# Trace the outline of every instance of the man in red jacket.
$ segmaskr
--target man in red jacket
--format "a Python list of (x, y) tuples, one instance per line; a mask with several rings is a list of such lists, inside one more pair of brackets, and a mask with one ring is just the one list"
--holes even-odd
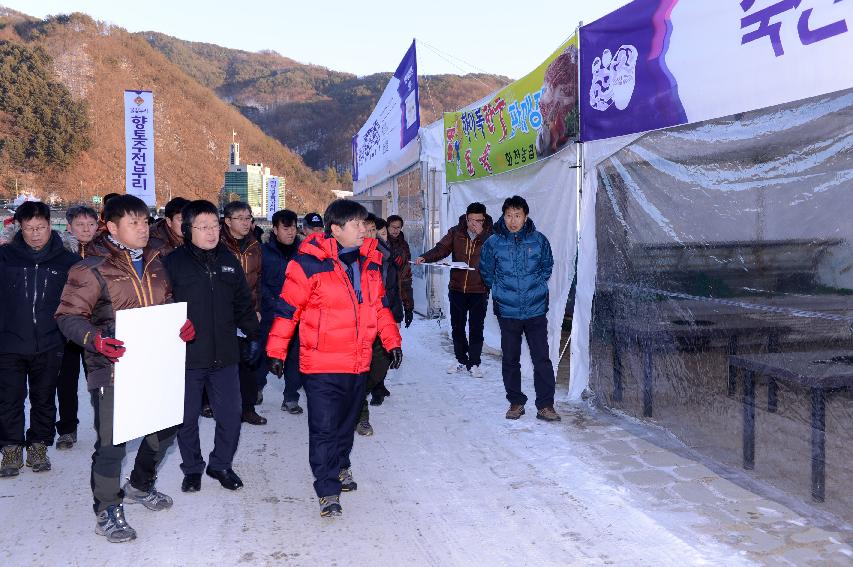
[(309, 461), (315, 478), (314, 487), (320, 503), (322, 517), (341, 515), (340, 493), (357, 489), (350, 470), (350, 458), (356, 423), (364, 399), (366, 378), (371, 364), (373, 342), (378, 334), (391, 359), (391, 368), (398, 368), (402, 361), (401, 337), (385, 296), (381, 270), (382, 258), (375, 239), (365, 238), (366, 209), (357, 202), (339, 199), (330, 204), (324, 213), (325, 232), (312, 235), (303, 242), (296, 257), (288, 264), (283, 289), (278, 299), (266, 349), (271, 372), (281, 377), (289, 341), (299, 323), (300, 370), (304, 377), (309, 427)]

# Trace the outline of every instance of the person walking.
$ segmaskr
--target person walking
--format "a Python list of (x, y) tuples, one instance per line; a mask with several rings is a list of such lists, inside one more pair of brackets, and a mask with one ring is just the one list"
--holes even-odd
[[(79, 256), (65, 249), (60, 235), (51, 229), (49, 208), (44, 202), (27, 201), (17, 208), (14, 219), (19, 229), (9, 244), (0, 247), (0, 317), (2, 321), (0, 336), (0, 446), (2, 450), (0, 477), (16, 477), (24, 466), (23, 451), (26, 446), (26, 465), (36, 472), (52, 470), (47, 448), (53, 445), (56, 421), (55, 399), (58, 376), (63, 357), (65, 341), (53, 317), (71, 267), (80, 260)], [(25, 402), (28, 396), (30, 401), (29, 428), (25, 429)]]
[[(487, 312), (489, 291), (477, 267), (480, 261), (481, 250), (484, 243), (492, 234), (492, 219), (487, 213), (486, 207), (481, 203), (475, 202), (468, 205), (465, 214), (460, 216), (458, 224), (450, 229), (446, 235), (431, 249), (416, 259), (416, 265), (442, 260), (450, 255), (453, 262), (463, 262), (474, 270), (451, 269), (448, 294), (450, 306), (451, 333), (456, 361), (446, 371), (451, 374), (466, 371), (477, 377), (484, 376), (480, 367), (484, 339), (483, 335), (485, 318)], [(466, 322), (468, 326), (468, 336), (466, 336)]]
[(493, 234), (483, 246), (479, 266), (484, 283), (491, 291), (493, 298), (493, 310), (498, 320), (501, 332), (502, 372), (509, 408), (505, 417), (509, 419), (519, 419), (525, 412), (526, 397), (521, 389), (520, 357), (522, 335), (526, 338), (534, 369), (534, 385), (536, 397), (537, 418), (547, 421), (560, 421), (560, 417), (554, 409), (555, 376), (553, 366), (549, 356), (547, 312), (549, 307), (548, 281), (552, 275), (553, 257), (549, 241), (542, 233), (537, 231), (533, 222), (529, 217), (529, 206), (521, 196), (514, 196), (505, 200), (502, 209), (502, 216), (495, 225)]
[[(203, 199), (189, 202), (182, 210), (183, 244), (163, 260), (171, 281), (174, 301), (187, 303), (188, 318), (196, 330), (194, 339), (187, 344), (184, 409), (184, 421), (177, 434), (184, 476), (181, 488), (184, 493), (200, 491), (202, 472), (215, 479), (226, 489), (236, 490), (244, 484), (233, 470), (232, 463), (240, 436), (242, 406), (240, 402), (239, 364), (238, 326), (249, 340), (257, 340), (258, 324), (246, 278), (238, 261), (221, 243), (218, 210), (214, 204)], [(198, 419), (205, 387), (208, 392), (216, 423), (213, 449), (206, 469), (200, 446)]]
[(393, 260), (397, 266), (399, 285), (400, 290), (399, 294), (403, 303), (405, 328), (408, 328), (413, 320), (414, 310), (413, 287), (412, 289), (411, 253), (409, 245), (403, 232), (404, 220), (400, 215), (390, 215), (386, 221), (388, 238), (387, 243), (391, 250)]
[[(119, 195), (110, 199), (103, 211), (105, 231), (91, 243), (90, 255), (71, 269), (55, 317), (63, 336), (84, 348), (88, 367), (87, 384), (92, 396), (97, 438), (91, 466), (91, 482), (96, 518), (96, 532), (114, 544), (134, 539), (138, 536), (125, 517), (123, 503), (138, 503), (155, 512), (172, 507), (172, 498), (158, 491), (155, 486), (157, 468), (174, 439), (176, 426), (146, 435), (140, 444), (130, 476), (123, 486), (120, 481), (122, 462), (126, 453), (126, 444), (113, 444), (114, 400), (114, 365), (125, 353), (124, 343), (114, 337), (116, 311), (172, 303), (172, 291), (168, 276), (160, 260), (158, 250), (149, 246), (148, 208), (142, 200), (132, 195)], [(180, 329), (164, 329), (164, 332), (176, 332), (184, 342), (192, 340), (196, 332), (188, 319)]]
[(377, 241), (365, 238), (366, 208), (354, 201), (339, 199), (332, 202), (324, 213), (325, 233), (313, 235), (304, 241), (295, 259), (288, 265), (285, 283), (276, 305), (276, 315), (271, 328), (266, 348), (270, 370), (277, 376), (282, 375), (288, 350), (296, 325), (300, 325), (300, 369), (303, 374), (309, 430), (309, 460), (315, 480), (314, 488), (319, 500), (321, 517), (341, 515), (340, 492), (357, 489), (352, 475), (350, 458), (357, 421), (364, 397), (366, 376), (370, 367), (374, 339), (378, 334), (391, 357), (390, 368), (398, 368), (402, 361), (401, 336), (387, 303), (381, 276), (382, 257), (376, 249)]

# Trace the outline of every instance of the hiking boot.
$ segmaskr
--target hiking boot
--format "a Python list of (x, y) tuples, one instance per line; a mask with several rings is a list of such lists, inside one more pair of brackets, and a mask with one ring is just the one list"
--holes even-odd
[(561, 421), (561, 416), (554, 410), (553, 406), (548, 406), (538, 410), (537, 413), (536, 418), (542, 420), (551, 422), (556, 421)]
[(506, 419), (515, 420), (519, 419), (523, 415), (525, 414), (524, 404), (511, 404), (505, 415)]
[(122, 488), (124, 492), (126, 500), (129, 504), (138, 503), (153, 511), (160, 511), (168, 509), (172, 506), (173, 502), (172, 498), (156, 490), (152, 482), (151, 490), (146, 492), (131, 486), (129, 479)]
[(368, 420), (364, 418), (364, 420), (359, 421), (356, 427), (356, 431), (359, 435), (366, 436), (372, 436), (374, 432), (372, 427)]
[(473, 365), (469, 370), (472, 376), (476, 378), (481, 378), (485, 375), (479, 365)]
[(298, 415), (303, 413), (303, 408), (295, 401), (284, 401), (281, 406), (281, 410), (293, 415)]
[(47, 447), (44, 443), (33, 442), (27, 449), (26, 466), (31, 467), (34, 472), (42, 472), (51, 470), (51, 464), (47, 454)]
[(23, 447), (20, 445), (7, 445), (2, 448), (2, 464), (0, 464), (0, 477), (7, 477), (18, 476), (20, 469), (24, 467), (23, 456)]
[(357, 484), (354, 480), (350, 467), (345, 469), (341, 469), (339, 473), (339, 479), (341, 483), (341, 492), (348, 492), (357, 490)]
[(320, 512), (321, 517), (327, 517), (342, 516), (342, 508), (340, 504), (340, 499), (339, 495), (331, 495), (319, 498)]
[(208, 404), (202, 406), (200, 413), (201, 416), (207, 418), (213, 418), (214, 416), (212, 409), (212, 407)]
[(248, 423), (254, 425), (267, 425), (267, 419), (260, 415), (253, 409), (247, 409), (249, 410), (244, 410), (241, 417), (241, 421), (244, 423)]
[(122, 504), (110, 505), (107, 509), (98, 514), (96, 524), (96, 533), (105, 536), (110, 543), (119, 543), (129, 541), (136, 538), (136, 532), (127, 522), (125, 518)]
[(459, 363), (455, 363), (453, 364), (447, 368), (447, 373), (450, 374), (455, 374), (467, 370), (466, 366), (463, 364)]
[(57, 441), (56, 446), (57, 450), (67, 450), (72, 448), (77, 441), (77, 433), (75, 430), (74, 432), (60, 435)]

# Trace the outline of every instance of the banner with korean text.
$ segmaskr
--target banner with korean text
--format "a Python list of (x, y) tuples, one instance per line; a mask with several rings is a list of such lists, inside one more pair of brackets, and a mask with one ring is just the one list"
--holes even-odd
[(279, 178), (275, 176), (267, 178), (267, 220), (271, 221), (274, 214), (278, 211), (279, 195)]
[(398, 171), (386, 171), (388, 164), (392, 164), (403, 154), (411, 143), (416, 140), (420, 124), (416, 53), (414, 40), (385, 89), (369, 118), (352, 140), (353, 181), (362, 181), (375, 174), (392, 175)]
[(844, 54), (853, 52), (853, 2), (837, 0), (747, 0), (724, 2), (704, 2), (684, 0), (636, 0), (581, 29), (581, 141), (589, 141), (722, 117), (817, 96), (853, 87), (853, 66), (844, 64)]
[(154, 145), (154, 116), (153, 93), (149, 91), (124, 91), (125, 122), (126, 168), (126, 193), (139, 197), (150, 207), (155, 206)]
[(522, 167), (559, 151), (569, 141), (577, 138), (578, 126), (578, 56), (576, 36), (572, 36), (532, 72), (499, 91), (487, 102), (481, 106), (444, 114), (446, 176), (448, 183), (472, 180)]

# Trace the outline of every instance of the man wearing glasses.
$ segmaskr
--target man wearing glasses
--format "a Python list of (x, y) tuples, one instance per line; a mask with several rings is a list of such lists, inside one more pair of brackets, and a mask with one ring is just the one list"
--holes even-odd
[[(244, 272), (251, 293), (252, 305), (258, 319), (260, 321), (260, 305), (258, 287), (262, 266), (262, 253), (260, 244), (252, 232), (253, 217), (249, 204), (239, 201), (227, 203), (223, 211), (224, 226), (220, 236), (223, 244), (238, 260)], [(257, 339), (250, 340), (240, 336), (240, 359), (239, 370), (242, 405), (242, 421), (254, 425), (265, 425), (268, 421), (256, 412), (255, 407), (258, 397), (257, 380), (256, 376), (261, 354), (259, 343)]]

